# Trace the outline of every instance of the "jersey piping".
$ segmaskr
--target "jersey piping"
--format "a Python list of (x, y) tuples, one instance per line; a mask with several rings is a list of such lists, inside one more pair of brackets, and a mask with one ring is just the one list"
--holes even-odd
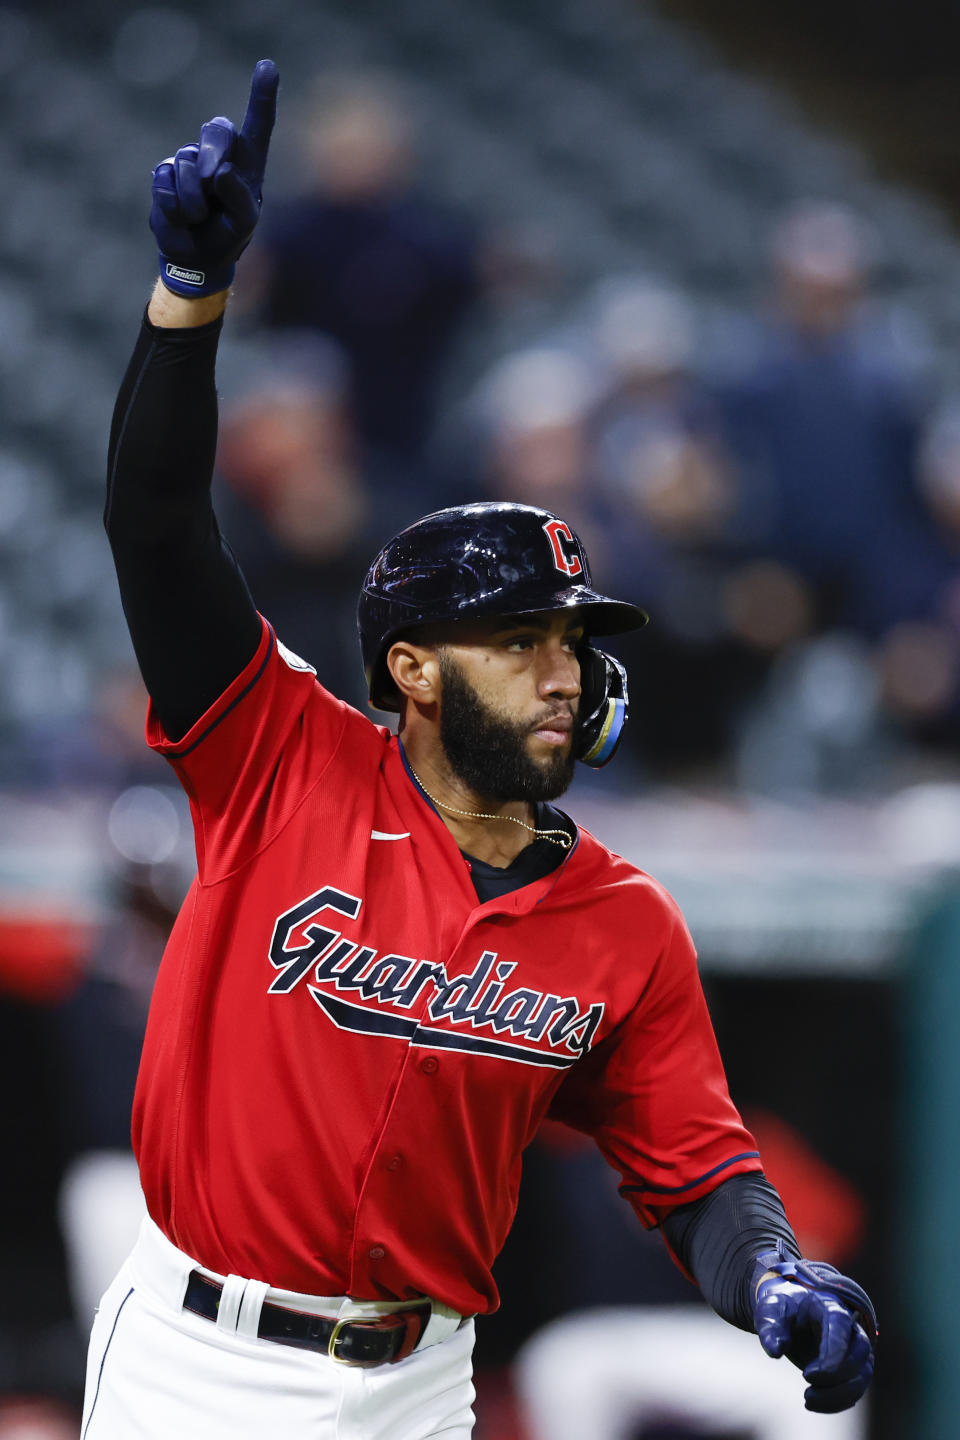
[(651, 1192), (665, 1195), (680, 1194), (697, 1187), (729, 1167), (741, 1161), (754, 1159), (759, 1160), (760, 1156), (759, 1151), (747, 1151), (733, 1156), (717, 1165), (695, 1179), (678, 1186), (666, 1186), (647, 1181), (637, 1184), (625, 1184), (618, 1187), (620, 1194)]

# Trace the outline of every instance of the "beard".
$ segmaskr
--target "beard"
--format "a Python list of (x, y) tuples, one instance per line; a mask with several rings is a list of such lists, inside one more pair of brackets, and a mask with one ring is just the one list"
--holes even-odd
[(466, 678), (458, 664), (442, 650), (438, 659), (443, 684), (440, 723), (440, 739), (448, 763), (459, 779), (478, 795), (494, 800), (540, 802), (556, 799), (564, 793), (573, 779), (575, 762), (572, 745), (540, 762), (530, 756), (526, 747), (532, 729), (531, 725), (511, 719), (485, 703)]

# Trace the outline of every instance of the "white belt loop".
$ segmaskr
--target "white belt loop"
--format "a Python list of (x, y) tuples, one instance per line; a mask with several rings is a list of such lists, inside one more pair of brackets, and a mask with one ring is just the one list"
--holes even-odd
[(248, 1280), (241, 1299), (236, 1326), (236, 1333), (250, 1338), (258, 1339), (258, 1327), (262, 1305), (270, 1287), (266, 1282)]
[(457, 1331), (463, 1322), (463, 1318), (460, 1313), (439, 1302), (433, 1302), (432, 1311), (416, 1349), (421, 1350), (444, 1341)]
[(245, 1289), (249, 1282), (240, 1276), (230, 1274), (225, 1278), (217, 1312), (216, 1326), (220, 1329), (233, 1333), (237, 1332), (239, 1315)]

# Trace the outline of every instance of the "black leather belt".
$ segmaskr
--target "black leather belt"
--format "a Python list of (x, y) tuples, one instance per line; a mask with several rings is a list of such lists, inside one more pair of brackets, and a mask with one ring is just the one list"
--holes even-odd
[[(261, 1306), (257, 1332), (260, 1338), (297, 1348), (318, 1351), (341, 1363), (359, 1367), (372, 1367), (399, 1361), (412, 1353), (422, 1336), (431, 1312), (431, 1302), (425, 1298), (421, 1305), (369, 1320), (361, 1319), (339, 1320), (305, 1313), (265, 1302)], [(189, 1278), (182, 1308), (216, 1322), (223, 1286), (194, 1269)]]

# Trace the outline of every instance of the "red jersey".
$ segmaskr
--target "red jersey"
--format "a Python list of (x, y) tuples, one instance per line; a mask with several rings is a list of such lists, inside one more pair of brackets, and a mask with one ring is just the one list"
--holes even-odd
[(622, 1191), (646, 1226), (737, 1173), (760, 1169), (757, 1149), (731, 1102), (699, 981), (692, 943), (676, 905), (656, 882), (580, 830), (576, 845), (553, 873), (502, 897), (480, 904), (456, 841), (410, 777), (397, 738), (321, 688), (311, 668), (283, 649), (265, 623), (258, 651), (241, 675), (182, 740), (169, 741), (151, 711), (148, 742), (171, 761), (191, 801), (199, 872), (174, 927), (156, 982), (134, 1107), (134, 1142), (150, 1215), (173, 1243), (216, 1272), (242, 1274), (288, 1290), (371, 1299), (406, 1299), (426, 1293), (464, 1313), (490, 1311), (498, 1301), (490, 1270), (514, 1216), (523, 1151), (547, 1114), (591, 1134), (623, 1180)]

